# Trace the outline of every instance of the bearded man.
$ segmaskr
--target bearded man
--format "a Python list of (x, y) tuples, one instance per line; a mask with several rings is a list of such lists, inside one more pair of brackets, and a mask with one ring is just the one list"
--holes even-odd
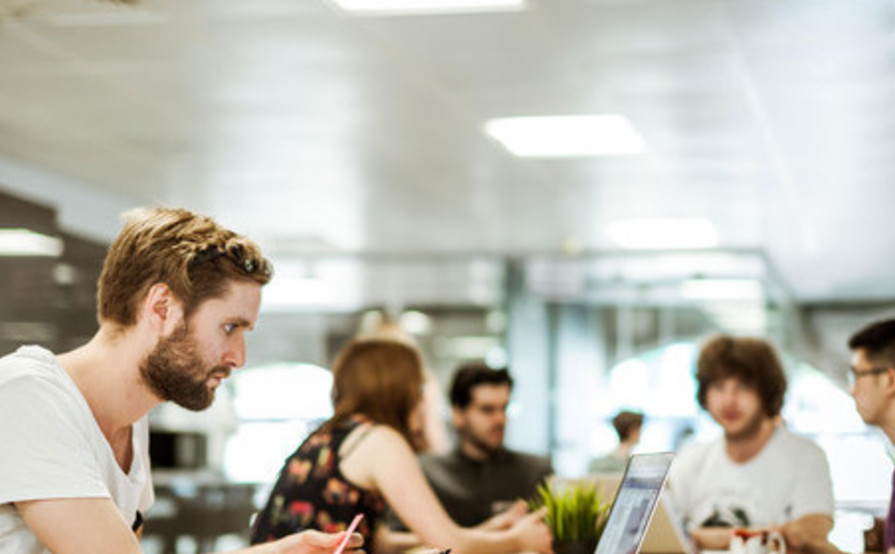
[(708, 549), (723, 549), (728, 547), (732, 528), (776, 528), (782, 532), (790, 548), (798, 549), (807, 542), (823, 542), (832, 528), (834, 503), (828, 463), (822, 450), (810, 440), (787, 431), (780, 415), (786, 389), (786, 379), (781, 364), (771, 345), (761, 339), (719, 336), (706, 343), (700, 353), (697, 366), (698, 402), (723, 429), (723, 437), (707, 443), (693, 445), (681, 451), (672, 465), (669, 485), (675, 505), (698, 546)]
[(516, 452), (503, 446), (513, 380), (506, 369), (494, 369), (481, 362), (473, 362), (460, 366), (454, 374), (449, 392), (452, 409), (452, 424), (457, 434), (457, 443), (450, 453), (422, 456), (421, 463), (426, 477), (447, 512), (459, 525), (466, 526), (483, 525), (490, 528), (498, 528), (510, 525), (527, 510), (525, 504), (519, 500), (531, 497), (540, 483), (553, 473), (549, 458)]
[[(252, 330), (258, 317), (262, 286), (271, 279), (271, 267), (254, 243), (207, 218), (182, 209), (156, 209), (133, 211), (107, 253), (98, 284), (98, 331), (88, 343), (59, 356), (39, 346), (24, 346), (0, 360), (0, 498), (0, 552), (36, 554), (134, 554), (140, 552), (139, 537), (144, 514), (153, 501), (148, 452), (148, 412), (163, 401), (172, 401), (193, 411), (208, 408), (220, 383), (245, 362), (245, 334)], [(239, 552), (298, 554), (330, 554), (346, 534), (308, 531)], [(349, 538), (349, 548), (359, 548), (363, 538), (356, 534)]]

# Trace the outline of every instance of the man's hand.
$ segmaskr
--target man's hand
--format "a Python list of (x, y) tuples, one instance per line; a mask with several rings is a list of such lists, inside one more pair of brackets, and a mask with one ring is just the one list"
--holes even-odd
[(523, 500), (518, 500), (504, 511), (497, 514), (477, 526), (478, 528), (486, 530), (502, 530), (509, 529), (525, 516), (528, 511), (527, 503)]
[(827, 537), (833, 526), (833, 521), (830, 516), (822, 514), (808, 514), (796, 520), (787, 523), (774, 529), (779, 531), (784, 537), (789, 548), (798, 551), (808, 547), (818, 548), (827, 543)]
[[(333, 533), (324, 533), (314, 530), (307, 530), (281, 539), (269, 544), (272, 548), (271, 554), (332, 554), (345, 536), (345, 532)], [(363, 537), (357, 533), (353, 533), (346, 547), (346, 551), (362, 552), (358, 550), (363, 546)]]
[(550, 530), (543, 519), (547, 509), (544, 507), (534, 512), (527, 514), (517, 521), (512, 528), (517, 537), (519, 549), (524, 552), (537, 552), (543, 554), (552, 554), (552, 536)]
[(701, 550), (725, 550), (729, 548), (732, 530), (732, 528), (726, 527), (703, 527), (692, 530), (691, 539), (697, 548)]
[(787, 550), (787, 554), (845, 554), (834, 545), (826, 540), (820, 541), (808, 540), (799, 547)]

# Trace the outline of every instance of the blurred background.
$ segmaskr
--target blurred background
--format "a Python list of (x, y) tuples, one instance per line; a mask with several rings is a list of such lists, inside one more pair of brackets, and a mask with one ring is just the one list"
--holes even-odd
[(74, 347), (93, 335), (95, 283), (106, 247), (120, 227), (119, 213), (138, 205), (182, 206), (207, 214), (257, 240), (275, 263), (276, 278), (265, 290), (260, 324), (249, 340), (248, 365), (220, 390), (214, 408), (198, 415), (167, 406), (151, 413), (159, 502), (151, 515), (145, 549), (162, 552), (241, 544), (250, 513), (308, 427), (328, 416), (331, 358), (347, 338), (393, 319), (419, 343), (431, 372), (444, 388), (457, 363), (477, 359), (509, 366), (516, 379), (508, 436), (509, 447), (552, 455), (558, 473), (582, 476), (590, 459), (614, 448), (616, 439), (608, 420), (621, 407), (646, 413), (642, 451), (676, 449), (685, 441), (718, 433), (694, 401), (693, 362), (701, 341), (719, 331), (768, 337), (784, 355), (790, 384), (784, 415), (787, 425), (818, 440), (830, 459), (839, 514), (833, 541), (848, 548), (869, 515), (886, 510), (892, 462), (883, 437), (860, 422), (846, 388), (847, 336), (870, 320), (895, 315), (895, 225), (891, 224), (895, 190), (895, 1), (871, 0), (0, 0), (0, 346), (4, 354), (27, 342), (59, 351)]

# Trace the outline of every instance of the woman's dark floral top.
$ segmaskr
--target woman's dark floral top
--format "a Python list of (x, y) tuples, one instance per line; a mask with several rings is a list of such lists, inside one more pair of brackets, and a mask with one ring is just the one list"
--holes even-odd
[(338, 453), (345, 438), (358, 426), (367, 423), (364, 419), (356, 418), (339, 429), (313, 432), (286, 461), (266, 506), (256, 519), (252, 531), (252, 544), (268, 542), (302, 530), (315, 529), (326, 532), (337, 532), (345, 529), (357, 513), (364, 513), (364, 518), (356, 529), (364, 538), (365, 550), (372, 551), (373, 532), (385, 509), (385, 502), (379, 493), (360, 488), (346, 479), (339, 469), (341, 458)]

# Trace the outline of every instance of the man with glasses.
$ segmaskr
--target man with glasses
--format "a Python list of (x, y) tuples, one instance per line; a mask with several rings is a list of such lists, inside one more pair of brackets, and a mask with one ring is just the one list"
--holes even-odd
[[(255, 244), (205, 217), (180, 209), (135, 210), (107, 252), (98, 284), (98, 331), (88, 343), (58, 356), (39, 346), (25, 346), (0, 361), (0, 553), (123, 554), (140, 552), (139, 538), (144, 514), (153, 501), (148, 454), (148, 411), (166, 400), (192, 410), (203, 410), (212, 403), (218, 385), (245, 362), (245, 334), (254, 328), (260, 305), (261, 289), (271, 278), (271, 267)], [(307, 531), (243, 552), (297, 554), (331, 554), (346, 534)], [(350, 538), (350, 548), (358, 548), (363, 539), (356, 534)]]
[[(851, 394), (855, 402), (856, 409), (866, 424), (880, 427), (891, 442), (895, 445), (895, 318), (872, 323), (860, 330), (849, 339), (848, 346), (852, 352), (851, 364), (848, 371)], [(893, 473), (893, 491), (885, 524), (883, 551), (887, 554), (895, 554), (895, 473)], [(827, 541), (809, 541), (800, 551), (806, 554), (842, 554), (840, 550)]]
[(506, 369), (493, 369), (483, 363), (475, 362), (460, 366), (454, 374), (449, 394), (452, 407), (452, 423), (457, 433), (459, 443), (447, 454), (422, 456), (421, 461), (425, 475), (448, 514), (460, 525), (469, 526), (484, 524), (490, 527), (509, 525), (515, 517), (525, 513), (525, 504), (518, 500), (531, 497), (540, 483), (553, 473), (549, 458), (512, 451), (503, 446), (513, 380)]
[[(850, 338), (848, 345), (852, 352), (852, 359), (849, 375), (851, 383), (851, 393), (854, 399), (856, 408), (865, 423), (880, 427), (892, 443), (895, 444), (895, 321), (891, 319), (874, 323), (860, 330)], [(895, 492), (893, 493), (886, 521), (884, 540), (884, 551), (890, 554), (895, 554)], [(893, 474), (893, 491), (895, 491), (895, 473)]]

